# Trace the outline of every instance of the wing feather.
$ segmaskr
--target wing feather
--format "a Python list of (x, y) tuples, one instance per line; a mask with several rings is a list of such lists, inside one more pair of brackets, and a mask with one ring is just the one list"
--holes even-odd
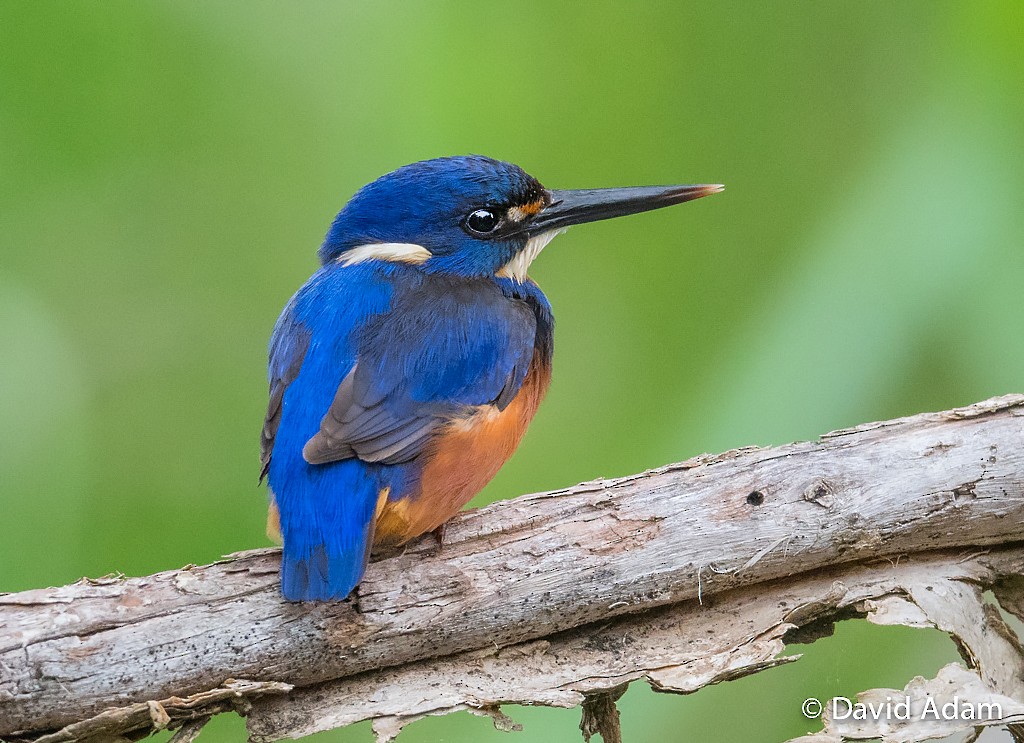
[(277, 431), (280, 425), (284, 395), (287, 388), (297, 377), (309, 346), (310, 334), (292, 319), (291, 305), (282, 314), (275, 327), (270, 346), (270, 362), (268, 367), (269, 389), (269, 401), (261, 433), (260, 461), (261, 465), (260, 482), (267, 476)]
[(317, 433), (306, 442), (302, 454), (308, 463), (319, 464), (355, 457), (364, 461), (388, 464), (407, 462), (420, 454), (443, 425), (484, 405), (507, 406), (518, 392), (532, 359), (536, 326), (535, 314), (525, 303), (507, 297), (491, 283), (468, 284), (465, 280), (455, 285), (436, 279), (397, 299), (392, 310), (368, 321), (359, 336), (355, 366), (343, 379)]

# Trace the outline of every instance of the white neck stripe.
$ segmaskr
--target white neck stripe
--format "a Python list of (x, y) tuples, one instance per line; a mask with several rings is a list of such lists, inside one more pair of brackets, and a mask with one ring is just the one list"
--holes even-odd
[(529, 239), (525, 247), (506, 264), (496, 272), (496, 276), (515, 279), (521, 283), (526, 280), (529, 267), (548, 243), (565, 229), (555, 229), (537, 235)]
[(372, 243), (355, 247), (345, 251), (336, 259), (338, 263), (344, 266), (349, 266), (371, 260), (378, 260), (414, 264), (422, 264), (433, 256), (427, 249), (420, 245), (411, 243)]

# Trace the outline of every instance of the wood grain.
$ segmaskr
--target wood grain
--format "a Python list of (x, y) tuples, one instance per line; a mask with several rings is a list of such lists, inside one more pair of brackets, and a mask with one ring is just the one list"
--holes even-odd
[(869, 559), (956, 548), (1011, 544), (1024, 538), (1024, 396), (1012, 395), (949, 411), (866, 425), (825, 435), (816, 442), (707, 455), (630, 477), (588, 483), (561, 491), (524, 496), (461, 515), (449, 525), (441, 552), (428, 537), (401, 553), (372, 563), (355, 599), (336, 604), (288, 604), (278, 596), (278, 550), (254, 550), (217, 563), (138, 578), (91, 581), (0, 596), (0, 737), (51, 731), (116, 706), (200, 693), (219, 687), (228, 678), (281, 682), (301, 687), (463, 652), (525, 643), (580, 627), (797, 574)]

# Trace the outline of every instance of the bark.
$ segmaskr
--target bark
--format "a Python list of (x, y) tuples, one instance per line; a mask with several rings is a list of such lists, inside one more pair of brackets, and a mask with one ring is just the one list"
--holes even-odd
[[(372, 564), (355, 597), (337, 604), (299, 605), (282, 602), (277, 586), (278, 551), (257, 549), (220, 562), (132, 579), (112, 578), (0, 596), (0, 737), (51, 741), (88, 739), (91, 730), (131, 735), (202, 719), (229, 706), (249, 715), (251, 735), (258, 741), (294, 736), (370, 718), (385, 741), (415, 717), (468, 708), (513, 727), (497, 706), (517, 702), (574, 706), (590, 699), (586, 732), (618, 731), (609, 707), (625, 683), (644, 677), (659, 690), (685, 692), (794, 659), (778, 655), (787, 640), (807, 640), (830, 622), (853, 615), (941, 628), (958, 638), (966, 662), (933, 683), (1024, 705), (1019, 639), (994, 608), (986, 609), (979, 591), (990, 587), (1007, 612), (1020, 614), (1024, 566), (1024, 395), (988, 400), (966, 408), (862, 426), (825, 435), (817, 442), (707, 455), (639, 475), (522, 497), (463, 514), (448, 526), (440, 553), (432, 536)], [(839, 721), (828, 720), (820, 741), (846, 734)]]

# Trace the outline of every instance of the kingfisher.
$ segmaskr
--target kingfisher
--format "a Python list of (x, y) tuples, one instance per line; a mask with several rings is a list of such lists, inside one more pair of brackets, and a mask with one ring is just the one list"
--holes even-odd
[(553, 351), (553, 313), (548, 300), (527, 272), (534, 260), (556, 235), (573, 225), (637, 213), (684, 202), (722, 191), (722, 185), (706, 185), (550, 190), (515, 164), (476, 155), (432, 159), (404, 166), (361, 188), (339, 212), (318, 251), (320, 267), (288, 302), (275, 325), (269, 345), (269, 402), (261, 436), (261, 479), (269, 483), (268, 534), (283, 542), (281, 588), (286, 601), (345, 600), (361, 579), (372, 551), (401, 545), (428, 532), (436, 532), (491, 480), (518, 446), (550, 383)]

